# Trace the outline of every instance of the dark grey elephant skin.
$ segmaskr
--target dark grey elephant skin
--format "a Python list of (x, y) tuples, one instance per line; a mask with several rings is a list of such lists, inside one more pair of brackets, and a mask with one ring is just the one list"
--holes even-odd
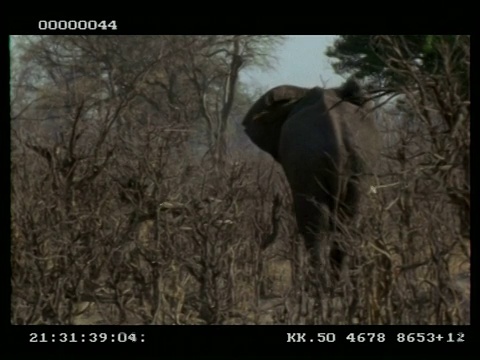
[[(263, 95), (249, 110), (243, 121), (246, 133), (257, 146), (269, 153), (282, 165), (292, 190), (298, 227), (305, 240), (313, 265), (317, 266), (320, 259), (320, 241), (319, 232), (335, 230), (339, 223), (348, 224), (356, 213), (360, 198), (373, 183), (367, 180), (373, 172), (380, 146), (379, 136), (374, 123), (373, 102), (365, 100), (361, 89), (354, 80), (348, 80), (342, 87), (330, 89), (324, 89), (317, 87), (310, 89), (286, 85), (273, 88)], [(335, 242), (332, 246), (331, 259), (337, 265), (343, 259), (344, 253)]]

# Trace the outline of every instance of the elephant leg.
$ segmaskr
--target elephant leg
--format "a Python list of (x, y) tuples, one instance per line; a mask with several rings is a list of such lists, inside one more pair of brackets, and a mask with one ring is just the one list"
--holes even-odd
[[(347, 230), (346, 226), (350, 226), (358, 210), (360, 195), (358, 176), (353, 176), (348, 179), (345, 187), (345, 191), (340, 199), (337, 216), (338, 223), (333, 228), (340, 232), (336, 235), (343, 238), (347, 236), (355, 236), (355, 231), (353, 227)], [(335, 281), (339, 281), (348, 269), (348, 258), (347, 254), (339, 243), (339, 239), (334, 239), (330, 252), (330, 260), (334, 274), (333, 273)]]
[(346, 252), (342, 249), (337, 241), (333, 241), (330, 252), (330, 261), (332, 268), (333, 274), (333, 281), (338, 282), (341, 278), (341, 276), (344, 270), (344, 266), (346, 262), (347, 256)]
[(327, 269), (325, 262), (325, 256), (322, 256), (322, 252), (326, 249), (328, 238), (328, 226), (330, 221), (329, 217), (330, 211), (328, 205), (316, 201), (312, 198), (308, 198), (299, 195), (295, 197), (295, 206), (297, 222), (300, 232), (303, 236), (309, 258), (309, 281), (316, 288), (320, 285), (326, 286), (325, 277), (325, 273)]

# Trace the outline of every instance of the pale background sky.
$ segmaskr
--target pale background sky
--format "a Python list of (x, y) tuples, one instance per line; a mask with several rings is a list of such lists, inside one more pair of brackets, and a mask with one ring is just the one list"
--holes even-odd
[(334, 87), (339, 85), (344, 81), (343, 78), (333, 72), (331, 65), (331, 59), (325, 55), (325, 51), (328, 46), (332, 45), (337, 36), (335, 35), (289, 35), (283, 45), (279, 46), (276, 55), (278, 61), (274, 70), (252, 70), (246, 69), (241, 75), (241, 79), (249, 85), (265, 90), (275, 86), (286, 84), (308, 87), (319, 86), (323, 86), (322, 78), (327, 87)]
[[(254, 88), (258, 88), (263, 91), (275, 86), (286, 84), (308, 87), (319, 86), (323, 86), (322, 78), (328, 87), (340, 85), (343, 81), (341, 77), (335, 74), (330, 64), (331, 60), (325, 55), (325, 51), (328, 46), (332, 45), (337, 36), (335, 35), (288, 35), (283, 45), (278, 46), (275, 55), (277, 59), (277, 63), (273, 65), (271, 70), (253, 70), (247, 69), (239, 74), (242, 80)], [(15, 43), (16, 37), (12, 35), (11, 40), (12, 51), (15, 47)]]

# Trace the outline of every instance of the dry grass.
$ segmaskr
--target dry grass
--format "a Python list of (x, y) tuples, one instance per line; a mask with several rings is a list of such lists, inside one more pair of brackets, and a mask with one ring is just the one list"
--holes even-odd
[[(391, 187), (366, 200), (360, 217), (344, 241), (351, 256), (350, 283), (341, 284), (317, 306), (305, 291), (305, 256), (302, 243), (296, 234), (289, 192), (280, 168), (268, 159), (257, 162), (239, 160), (219, 170), (208, 163), (199, 164), (186, 158), (181, 163), (172, 148), (162, 148), (162, 134), (157, 137), (157, 151), (142, 152), (141, 131), (139, 141), (114, 154), (106, 167), (91, 180), (83, 182), (68, 181), (70, 175), (59, 167), (49, 166), (46, 159), (20, 142), (14, 144), (12, 177), (12, 324), (333, 324), (469, 324), (469, 243), (457, 233), (458, 218), (453, 207), (443, 197), (427, 201), (403, 201), (404, 193), (399, 187)], [(73, 180), (88, 175), (93, 165), (87, 159), (73, 168)], [(278, 229), (276, 242), (264, 251), (260, 246), (274, 229)], [(280, 207), (272, 208), (275, 196), (279, 196)], [(401, 217), (407, 210), (409, 219)]]

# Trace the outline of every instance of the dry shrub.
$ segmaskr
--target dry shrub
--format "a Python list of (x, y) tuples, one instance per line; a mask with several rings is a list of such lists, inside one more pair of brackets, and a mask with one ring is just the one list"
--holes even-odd
[[(445, 197), (429, 194), (429, 179), (414, 171), (416, 164), (409, 162), (410, 170), (402, 173), (398, 160), (384, 160), (384, 174), (377, 180), (386, 186), (367, 196), (356, 223), (347, 225), (347, 236), (335, 234), (350, 254), (349, 280), (342, 282), (315, 307), (305, 290), (305, 250), (296, 233), (289, 190), (280, 168), (269, 159), (260, 157), (258, 162), (238, 160), (220, 169), (207, 160), (200, 161), (187, 153), (182, 135), (140, 125), (129, 140), (119, 137), (115, 152), (103, 155), (109, 161), (98, 171), (102, 158), (87, 156), (93, 149), (75, 143), (77, 153), (86, 157), (72, 165), (65, 160), (69, 144), (35, 145), (14, 137), (12, 180), (12, 322), (19, 324), (264, 324), (272, 323), (373, 324), (461, 324), (469, 322), (467, 290), (464, 286), (469, 272), (469, 251), (458, 231), (458, 215)], [(113, 137), (105, 142), (104, 148), (114, 148)], [(273, 245), (264, 249), (272, 239), (277, 239)]]

